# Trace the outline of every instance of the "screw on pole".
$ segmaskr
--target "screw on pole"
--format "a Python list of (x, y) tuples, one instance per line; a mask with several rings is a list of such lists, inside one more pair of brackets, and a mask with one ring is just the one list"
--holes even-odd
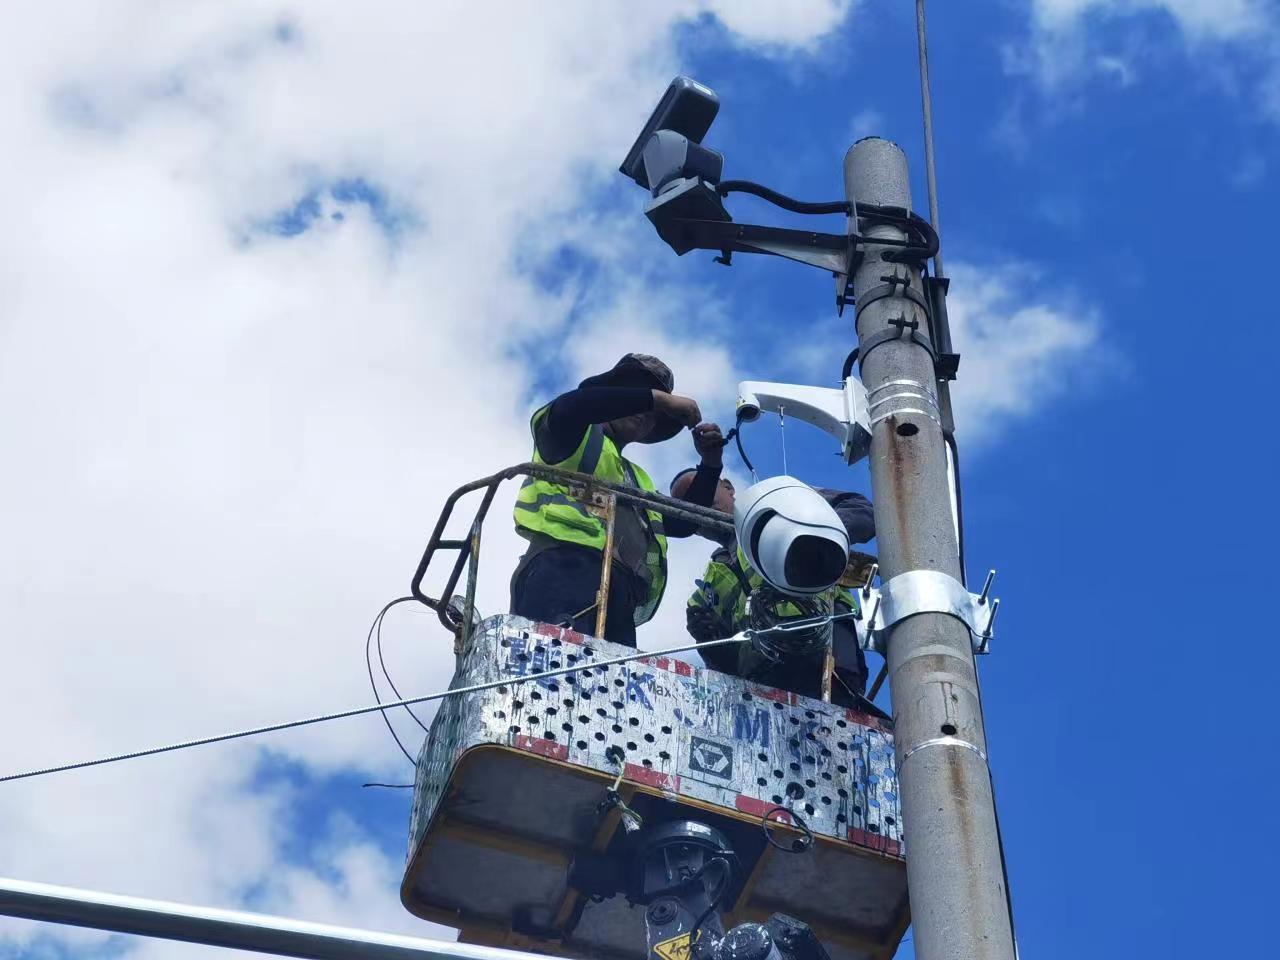
[(993, 584), (996, 573), (995, 569), (991, 569), (987, 576), (977, 602), (980, 605), (986, 605), (990, 590)]

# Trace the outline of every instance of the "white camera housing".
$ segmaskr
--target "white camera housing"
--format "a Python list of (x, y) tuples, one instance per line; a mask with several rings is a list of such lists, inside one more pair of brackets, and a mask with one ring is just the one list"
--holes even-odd
[(846, 529), (833, 507), (813, 488), (793, 477), (778, 476), (757, 483), (736, 498), (734, 518), (738, 544), (749, 565), (774, 589), (793, 596), (815, 595), (831, 588), (843, 573), (848, 562), (849, 544)]

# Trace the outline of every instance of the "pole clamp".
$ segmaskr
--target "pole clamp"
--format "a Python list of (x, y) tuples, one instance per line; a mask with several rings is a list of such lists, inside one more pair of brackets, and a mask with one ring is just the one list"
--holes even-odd
[(905, 339), (925, 349), (936, 365), (937, 357), (933, 345), (926, 336), (919, 331), (919, 321), (908, 319), (903, 315), (888, 320), (888, 326), (860, 340), (859, 372), (863, 370), (868, 357), (874, 349), (885, 343)]
[(970, 634), (974, 654), (988, 654), (1000, 601), (990, 595), (995, 573), (994, 569), (989, 572), (981, 593), (972, 594), (954, 577), (937, 571), (915, 570), (900, 574), (885, 582), (877, 589), (868, 584), (859, 591), (862, 618), (859, 636), (864, 650), (886, 654), (890, 631), (899, 622), (923, 613), (938, 613), (954, 617), (964, 623)]
[(928, 316), (930, 312), (930, 306), (925, 297), (910, 286), (910, 278), (890, 275), (879, 278), (887, 282), (869, 290), (856, 300), (855, 322), (866, 308), (879, 300), (890, 298), (904, 298), (915, 304)]

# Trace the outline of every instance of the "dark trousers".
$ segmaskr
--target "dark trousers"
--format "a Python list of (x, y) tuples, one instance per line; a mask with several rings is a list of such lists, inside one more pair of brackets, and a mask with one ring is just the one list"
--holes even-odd
[[(586, 547), (567, 544), (543, 549), (523, 560), (513, 576), (511, 587), (511, 613), (544, 623), (568, 626), (586, 635), (594, 635), (597, 613), (595, 605), (602, 567), (601, 552)], [(634, 648), (636, 644), (635, 609), (644, 599), (644, 584), (629, 570), (613, 563), (603, 639)]]

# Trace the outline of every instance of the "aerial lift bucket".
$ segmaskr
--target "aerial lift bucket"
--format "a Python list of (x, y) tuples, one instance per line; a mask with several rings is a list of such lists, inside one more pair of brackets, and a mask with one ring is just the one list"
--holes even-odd
[[(459, 928), (466, 940), (567, 956), (641, 958), (646, 952), (644, 910), (619, 897), (584, 896), (584, 867), (623, 850), (627, 840), (623, 812), (602, 802), (613, 784), (627, 808), (650, 824), (693, 817), (728, 836), (740, 860), (740, 878), (721, 905), (730, 924), (787, 913), (809, 924), (835, 960), (867, 960), (892, 956), (909, 923), (903, 840), (892, 734), (884, 720), (660, 656), (605, 667), (592, 664), (634, 652), (627, 648), (514, 616), (495, 616), (473, 629), (461, 655), (455, 686), (583, 665), (575, 674), (501, 686), (443, 702), (419, 756), (402, 903), (417, 917)], [(802, 853), (792, 853), (792, 843), (806, 827), (813, 840)]]
[[(565, 956), (639, 958), (647, 954), (645, 910), (623, 895), (602, 895), (599, 871), (626, 859), (629, 829), (696, 820), (727, 840), (736, 854), (735, 881), (716, 904), (730, 926), (783, 912), (809, 924), (834, 960), (868, 960), (892, 956), (909, 923), (904, 850), (892, 732), (886, 720), (656, 655), (616, 665), (601, 663), (636, 651), (568, 630), (505, 615), (479, 622), (474, 607), (483, 521), (501, 482), (523, 475), (562, 484), (612, 529), (616, 506), (625, 502), (714, 531), (733, 532), (728, 518), (714, 510), (540, 464), (524, 463), (464, 485), (448, 497), (414, 576), (412, 591), (456, 637), (456, 687), (511, 678), (512, 683), (444, 700), (419, 755), (402, 901), (410, 913), (460, 930), (462, 940)], [(446, 537), (453, 508), (470, 492), (482, 497), (464, 539)], [(454, 553), (441, 594), (429, 597), (422, 586), (434, 557)], [(573, 667), (573, 674), (520, 681), (536, 673)], [(609, 564), (602, 564), (601, 596), (607, 593)], [(465, 566), (465, 595), (454, 598)], [(676, 951), (664, 960), (687, 960)]]

